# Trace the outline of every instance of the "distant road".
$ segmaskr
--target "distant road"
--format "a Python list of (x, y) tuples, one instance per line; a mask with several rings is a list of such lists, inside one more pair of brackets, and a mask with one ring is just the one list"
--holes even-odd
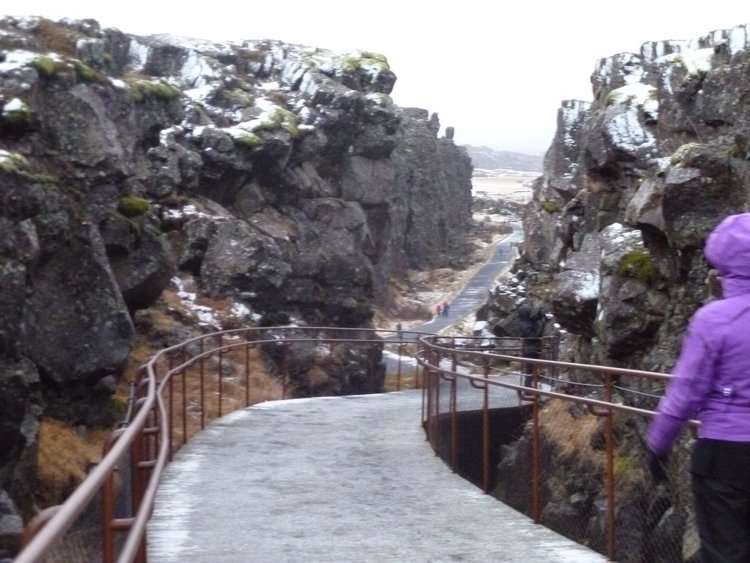
[[(523, 231), (520, 223), (513, 223), (513, 233), (498, 243), (489, 259), (464, 286), (455, 298), (449, 302), (449, 314), (445, 316), (437, 316), (431, 320), (403, 331), (403, 339), (411, 339), (409, 332), (424, 332), (436, 334), (472, 314), (486, 302), (489, 290), (493, 288), (498, 277), (511, 266), (515, 258), (515, 252), (514, 245), (523, 241)], [(387, 340), (397, 340), (397, 334), (387, 338)]]

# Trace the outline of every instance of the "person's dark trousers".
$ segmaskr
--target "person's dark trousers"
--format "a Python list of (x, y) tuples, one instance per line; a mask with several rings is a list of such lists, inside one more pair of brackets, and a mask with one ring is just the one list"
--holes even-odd
[(703, 439), (698, 439), (695, 444), (691, 464), (692, 484), (698, 528), (701, 542), (700, 563), (750, 563), (750, 472), (747, 464), (750, 460), (750, 444)]
[[(537, 359), (541, 357), (540, 351), (538, 347), (532, 343), (530, 346), (527, 341), (523, 341), (522, 354), (524, 357)], [(533, 375), (536, 367), (534, 364), (526, 363), (524, 365), (524, 371), (525, 374), (523, 386), (527, 387), (533, 387)]]

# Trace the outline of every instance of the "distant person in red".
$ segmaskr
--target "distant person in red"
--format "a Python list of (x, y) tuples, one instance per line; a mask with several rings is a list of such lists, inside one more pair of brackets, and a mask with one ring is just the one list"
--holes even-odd
[(437, 316), (441, 316), (443, 313), (443, 304), (441, 303), (442, 304), (438, 304), (436, 308), (436, 314)]

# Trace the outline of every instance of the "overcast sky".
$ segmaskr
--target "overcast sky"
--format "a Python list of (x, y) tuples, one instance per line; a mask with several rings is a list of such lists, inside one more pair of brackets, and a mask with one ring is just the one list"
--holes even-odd
[(97, 19), (102, 25), (138, 35), (168, 33), (216, 40), (275, 39), (345, 52), (358, 49), (384, 53), (398, 78), (392, 96), (397, 105), (422, 107), (438, 113), (442, 126), (454, 126), (457, 144), (485, 145), (502, 150), (544, 153), (554, 135), (557, 111), (563, 99), (592, 100), (590, 77), (598, 59), (622, 52), (638, 52), (641, 44), (649, 40), (694, 39), (712, 31), (750, 23), (750, 4), (745, 0), (716, 0), (698, 3), (692, 0), (631, 0), (627, 2), (592, 3), (588, 0), (518, 0), (510, 3), (482, 0), (461, 0), (454, 2), (411, 0), (360, 2), (353, 0), (265, 0), (194, 2), (168, 2), (161, 0), (115, 2), (80, 0), (25, 0), (5, 9), (9, 15), (42, 15), (56, 20), (65, 17)]

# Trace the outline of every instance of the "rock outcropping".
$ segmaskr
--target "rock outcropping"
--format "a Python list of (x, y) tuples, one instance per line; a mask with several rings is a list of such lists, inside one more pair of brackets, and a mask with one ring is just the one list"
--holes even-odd
[[(546, 306), (563, 330), (562, 360), (667, 372), (674, 366), (688, 321), (698, 307), (720, 295), (717, 282), (701, 251), (707, 235), (724, 216), (747, 210), (750, 199), (750, 79), (750, 30), (743, 24), (733, 29), (716, 31), (696, 40), (644, 43), (639, 53), (622, 53), (599, 61), (592, 77), (593, 102), (565, 101), (559, 111), (557, 134), (545, 158), (544, 175), (535, 183), (533, 199), (524, 214), (525, 240), (513, 281), (497, 289), (488, 310), (507, 312), (524, 299)], [(691, 495), (675, 482), (675, 497), (664, 501), (649, 482), (618, 516), (618, 526), (624, 538), (623, 561), (638, 561), (655, 557), (644, 538), (658, 537), (688, 558), (696, 548), (688, 525), (674, 521), (688, 513), (683, 501)], [(580, 498), (597, 499), (602, 487), (598, 474), (584, 475), (559, 464), (548, 469), (555, 474), (565, 474), (566, 487), (544, 507), (547, 524), (575, 517), (586, 523), (596, 521)], [(622, 402), (654, 408), (664, 384), (642, 385), (632, 394), (626, 377), (619, 381)], [(506, 475), (525, 470), (522, 461), (527, 444), (522, 441), (503, 463)], [(622, 428), (621, 442), (630, 445), (628, 453), (637, 465), (641, 428)], [(673, 464), (686, 467), (685, 448), (675, 448)], [(583, 534), (575, 537), (595, 546), (596, 538)], [(592, 388), (570, 386), (571, 391), (592, 394)], [(666, 510), (673, 501), (680, 510)]]
[[(409, 269), (449, 265), (471, 220), (471, 162), (465, 150), (439, 134), (438, 116), (418, 108), (399, 108), (388, 97), (397, 78), (382, 55), (365, 52), (343, 54), (271, 41), (220, 43), (166, 36), (138, 37), (101, 27), (94, 20), (53, 22), (38, 18), (0, 19), (0, 288), (0, 493), (4, 512), (31, 515), (34, 501), (22, 475), (33, 475), (36, 429), (41, 416), (55, 416), (82, 426), (109, 422), (105, 406), (130, 354), (137, 312), (152, 305), (166, 287), (193, 283), (200, 295), (232, 301), (243, 323), (297, 322), (318, 326), (365, 327), (371, 325), (374, 304), (387, 304), (389, 283)], [(7, 548), (7, 529), (0, 531), (0, 559)]]
[(702, 245), (708, 232), (726, 215), (745, 210), (750, 196), (749, 96), (750, 38), (747, 25), (715, 32), (696, 40), (644, 43), (639, 53), (622, 53), (599, 61), (592, 77), (594, 102), (568, 101), (559, 109), (557, 134), (545, 158), (544, 176), (535, 184), (533, 201), (526, 210), (524, 221), (526, 236), (521, 267), (527, 275), (527, 290), (537, 299), (545, 302), (568, 333), (571, 358), (600, 363), (668, 372), (674, 363), (682, 333), (694, 309), (716, 295), (716, 288), (702, 255)]

